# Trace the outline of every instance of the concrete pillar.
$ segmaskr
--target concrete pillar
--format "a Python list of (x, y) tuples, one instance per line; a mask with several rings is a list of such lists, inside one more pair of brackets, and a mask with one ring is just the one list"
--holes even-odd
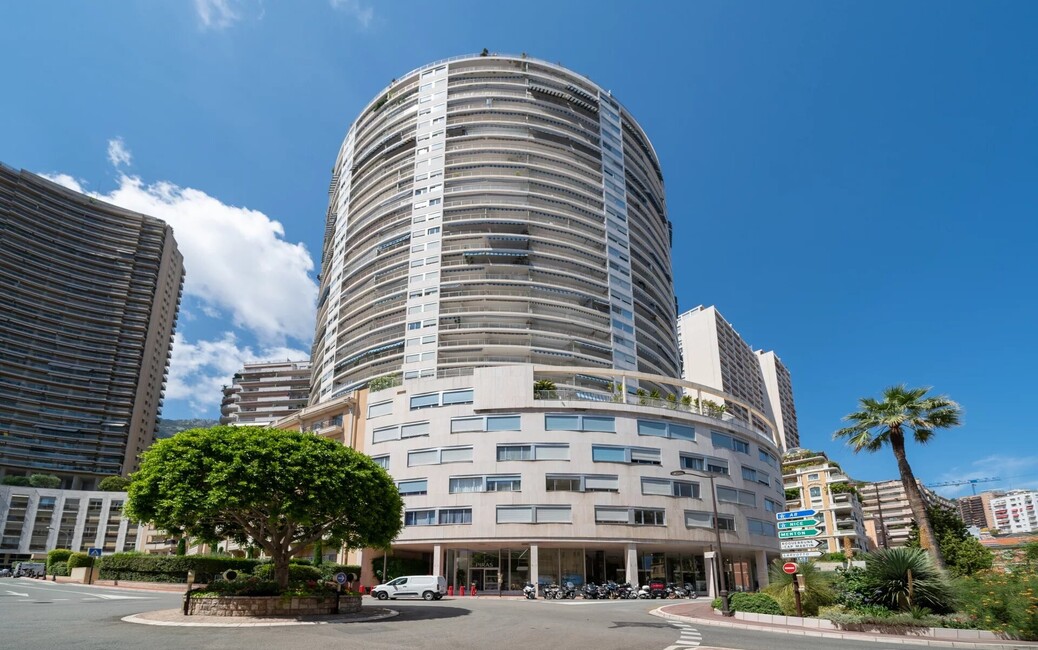
[(718, 597), (719, 593), (719, 589), (716, 584), (718, 578), (715, 569), (715, 557), (712, 551), (704, 553), (704, 563), (706, 571), (707, 592), (707, 596), (712, 599)]
[(534, 544), (530, 545), (529, 569), (530, 580), (537, 590), (539, 596), (539, 561), (538, 546)]
[(758, 588), (762, 589), (769, 584), (768, 569), (769, 565), (766, 552), (763, 549), (755, 552), (757, 580), (758, 580)]
[(443, 571), (442, 552), (442, 545), (437, 544), (433, 547), (432, 570), (432, 574), (437, 576), (444, 575)]
[(637, 548), (636, 544), (628, 544), (626, 548), (625, 566), (626, 580), (633, 586), (638, 585), (639, 581), (637, 554)]

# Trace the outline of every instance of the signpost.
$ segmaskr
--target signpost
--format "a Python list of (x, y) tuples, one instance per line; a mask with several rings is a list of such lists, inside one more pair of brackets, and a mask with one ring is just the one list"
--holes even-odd
[(816, 557), (823, 555), (822, 551), (809, 551), (802, 550), (798, 551), (790, 551), (781, 553), (781, 557), (785, 559), (792, 559)]
[(795, 574), (798, 569), (797, 563), (793, 562), (787, 562), (783, 564), (783, 571), (787, 574)]
[(781, 538), (808, 537), (813, 537), (819, 535), (820, 531), (814, 528), (807, 528), (803, 529), (785, 530), (778, 531), (778, 537)]
[(806, 527), (813, 527), (822, 522), (821, 521), (812, 518), (813, 519), (807, 519), (787, 521), (782, 521), (777, 524), (778, 529), (784, 529)]
[(88, 550), (88, 554), (91, 559), (88, 580), (87, 584), (93, 584), (94, 577), (93, 576), (94, 572), (95, 558), (102, 557), (102, 549), (95, 547), (90, 547)]
[(818, 512), (813, 509), (803, 509), (805, 510), (782, 512), (776, 513), (776, 520), (785, 520), (809, 517), (814, 515)]
[(819, 545), (823, 540), (811, 539), (793, 539), (791, 540), (786, 540), (779, 543), (782, 550), (797, 549), (812, 549)]

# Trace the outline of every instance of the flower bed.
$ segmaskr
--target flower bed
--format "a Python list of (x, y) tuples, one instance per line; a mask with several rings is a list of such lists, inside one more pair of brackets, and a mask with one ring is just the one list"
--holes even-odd
[[(334, 596), (313, 597), (301, 596), (203, 596), (189, 599), (188, 615), (224, 616), (235, 617), (311, 616), (336, 614), (336, 600)], [(361, 597), (357, 595), (341, 595), (339, 602), (339, 613), (355, 613), (361, 611)]]

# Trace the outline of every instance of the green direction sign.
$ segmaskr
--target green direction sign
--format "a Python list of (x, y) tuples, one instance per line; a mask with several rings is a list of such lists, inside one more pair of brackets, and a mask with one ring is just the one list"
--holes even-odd
[(779, 522), (777, 525), (779, 529), (801, 528), (808, 527), (812, 527), (820, 523), (820, 521), (815, 519), (806, 519), (802, 520)]
[(778, 537), (781, 538), (812, 537), (819, 535), (820, 531), (814, 528), (805, 528), (807, 529), (784, 530), (778, 531)]

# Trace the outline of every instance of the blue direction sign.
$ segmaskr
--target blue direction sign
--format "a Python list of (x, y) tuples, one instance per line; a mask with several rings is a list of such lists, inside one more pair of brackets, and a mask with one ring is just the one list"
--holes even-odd
[(796, 519), (815, 515), (817, 511), (813, 509), (805, 509), (805, 510), (782, 512), (776, 513), (776, 519), (781, 520)]

